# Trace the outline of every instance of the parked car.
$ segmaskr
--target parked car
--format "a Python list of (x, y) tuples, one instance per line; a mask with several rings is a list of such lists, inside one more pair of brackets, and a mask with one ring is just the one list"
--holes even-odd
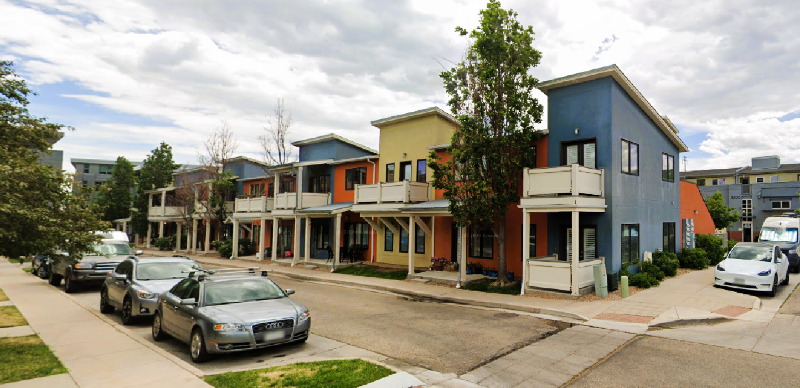
[(765, 291), (774, 297), (778, 285), (786, 285), (789, 281), (789, 260), (781, 251), (779, 246), (775, 244), (759, 242), (761, 243), (739, 243), (730, 251), (724, 260), (717, 265), (715, 272), (715, 285), (740, 289)]
[(153, 315), (159, 295), (168, 290), (191, 273), (202, 269), (201, 265), (195, 261), (185, 256), (175, 256), (170, 258), (148, 258), (130, 257), (121, 262), (106, 278), (100, 292), (100, 311), (105, 314), (113, 313), (117, 309), (121, 310), (122, 324), (127, 325), (133, 322), (137, 317)]
[(800, 248), (799, 232), (800, 228), (800, 220), (793, 215), (792, 216), (770, 217), (766, 218), (759, 234), (759, 241), (764, 242), (770, 242), (778, 245), (783, 253), (788, 257), (790, 271), (796, 273), (800, 273), (800, 256), (798, 252)]
[(42, 254), (36, 254), (31, 264), (31, 274), (35, 275), (42, 279), (47, 279), (49, 276), (49, 272), (50, 260), (48, 255)]
[(256, 349), (293, 342), (305, 342), (309, 336), (311, 320), (309, 309), (287, 297), (295, 292), (290, 289), (284, 290), (267, 276), (267, 271), (263, 271), (258, 275), (254, 268), (247, 270), (238, 269), (205, 271), (183, 280), (170, 290), (159, 296), (157, 307), (152, 326), (152, 337), (157, 341), (164, 339), (168, 334), (190, 345), (190, 357), (195, 362), (207, 361), (211, 355)]
[(133, 255), (129, 246), (127, 240), (103, 239), (100, 243), (96, 244), (91, 252), (84, 253), (75, 257), (71, 257), (67, 254), (53, 255), (50, 259), (50, 268), (49, 283), (58, 287), (63, 278), (65, 282), (64, 291), (68, 293), (74, 292), (79, 284), (102, 284), (107, 276), (119, 263)]

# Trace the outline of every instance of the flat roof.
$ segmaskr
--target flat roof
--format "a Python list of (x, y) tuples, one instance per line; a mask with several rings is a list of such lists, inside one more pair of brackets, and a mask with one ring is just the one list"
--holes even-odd
[(454, 116), (437, 107), (431, 107), (424, 109), (376, 120), (371, 122), (371, 125), (379, 128), (386, 125), (393, 124), (417, 118), (433, 115), (437, 115), (454, 124), (461, 126), (460, 122)]
[[(93, 159), (73, 158), (71, 158), (70, 161), (73, 166), (75, 163), (86, 164), (110, 164), (112, 165), (116, 164), (116, 160)], [(142, 163), (140, 162), (130, 162), (135, 165), (140, 164)]]

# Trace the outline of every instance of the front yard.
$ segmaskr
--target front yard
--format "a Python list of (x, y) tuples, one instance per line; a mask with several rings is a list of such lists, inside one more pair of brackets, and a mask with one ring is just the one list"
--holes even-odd
[(0, 328), (14, 327), (17, 326), (27, 325), (27, 321), (25, 319), (19, 311), (15, 306), (0, 306)]
[(66, 373), (66, 369), (37, 335), (8, 338), (0, 338), (0, 373), (0, 384), (13, 382)]

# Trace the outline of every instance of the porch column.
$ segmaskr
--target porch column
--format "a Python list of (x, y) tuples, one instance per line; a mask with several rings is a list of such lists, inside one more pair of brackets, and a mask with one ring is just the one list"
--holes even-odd
[(210, 250), (211, 226), (211, 221), (209, 220), (205, 220), (205, 248), (204, 250), (207, 254)]
[(300, 222), (301, 218), (295, 216), (294, 221), (294, 228), (293, 249), (292, 247), (293, 252), (292, 267), (296, 264), (297, 259), (299, 258), (300, 238)]
[[(303, 209), (302, 199), (303, 201), (303, 173), (304, 167), (299, 167), (297, 168), (296, 191), (296, 209)], [(297, 227), (295, 231), (300, 231)]]
[(136, 247), (138, 247), (140, 246), (139, 242), (140, 236), (138, 233), (136, 233), (134, 239), (134, 243)]
[(181, 250), (181, 243), (182, 237), (181, 235), (182, 231), (182, 227), (181, 223), (176, 223), (176, 229), (177, 227), (176, 236), (176, 243), (175, 248), (176, 246), (175, 252), (177, 252)]
[(163, 238), (164, 236), (164, 221), (159, 221), (158, 226), (159, 224), (159, 238)]
[[(165, 211), (166, 193), (167, 193), (166, 191), (162, 191), (161, 196), (161, 216), (165, 216), (166, 215)], [(159, 236), (162, 237), (164, 236)]]
[(522, 249), (522, 270), (521, 295), (524, 295), (527, 279), (528, 264), (528, 260), (530, 256), (530, 213), (525, 209), (523, 209), (523, 226)]
[(148, 226), (146, 238), (146, 248), (150, 248), (150, 244), (152, 232), (152, 223), (150, 222), (148, 222)]
[(307, 263), (311, 257), (310, 253), (311, 249), (310, 239), (311, 241), (311, 218), (307, 216), (305, 219), (305, 239), (304, 244), (305, 254), (304, 263)]
[(334, 247), (335, 245), (334, 254), (334, 258), (333, 262), (334, 264), (331, 270), (332, 273), (339, 264), (340, 247), (341, 233), (341, 222), (342, 214), (340, 213), (336, 215), (334, 227)]
[(431, 235), (430, 233), (431, 241), (431, 255), (432, 257), (436, 256), (435, 245), (435, 216), (431, 216)]
[(192, 229), (191, 248), (187, 249), (193, 253), (196, 253), (197, 249), (197, 229), (198, 220), (196, 219), (192, 219)]
[(277, 257), (278, 239), (278, 226), (280, 222), (280, 218), (275, 217), (272, 224), (273, 228), (272, 233), (271, 247), (272, 245), (271, 254), (271, 260), (275, 261)]
[(265, 255), (266, 249), (265, 239), (266, 235), (266, 219), (262, 218), (261, 223), (259, 230), (259, 251), (258, 260), (265, 260), (264, 253)]
[(572, 215), (572, 243), (570, 248), (572, 253), (571, 268), (571, 285), (572, 295), (579, 295), (579, 275), (578, 277), (579, 249), (580, 236), (579, 229), (579, 212), (573, 210)]
[(233, 245), (232, 258), (238, 258), (239, 250), (239, 222), (237, 218), (233, 217), (232, 216), (233, 222)]
[(128, 232), (127, 225), (127, 221), (123, 221), (122, 228), (123, 228), (122, 231), (124, 231), (126, 233)]
[(467, 254), (467, 226), (460, 228), (456, 231), (461, 234), (458, 240), (459, 246), (458, 248), (460, 253), (459, 280), (456, 288), (461, 288), (466, 276)]
[(415, 243), (415, 231), (414, 216), (409, 217), (408, 232), (409, 237), (408, 254), (409, 275), (414, 275), (414, 265)]

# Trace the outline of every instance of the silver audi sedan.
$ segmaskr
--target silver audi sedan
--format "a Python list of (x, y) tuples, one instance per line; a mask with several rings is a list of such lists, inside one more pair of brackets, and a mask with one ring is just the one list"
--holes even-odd
[(117, 309), (121, 310), (122, 323), (128, 325), (141, 316), (152, 316), (155, 310), (159, 294), (171, 289), (176, 284), (189, 276), (189, 274), (202, 269), (199, 263), (187, 257), (181, 256), (166, 258), (153, 258), (131, 257), (118, 264), (113, 271), (108, 274), (101, 288), (100, 297), (100, 311), (105, 314), (112, 313)]
[(210, 355), (256, 349), (293, 342), (303, 342), (307, 340), (310, 330), (310, 314), (307, 308), (288, 297), (295, 292), (290, 289), (284, 290), (267, 276), (267, 272), (256, 273), (254, 269), (233, 269), (229, 270), (210, 270), (199, 272), (182, 281), (159, 297), (152, 327), (152, 335), (155, 341), (161, 341), (168, 334), (190, 345), (190, 354), (193, 361), (198, 363), (208, 360)]

